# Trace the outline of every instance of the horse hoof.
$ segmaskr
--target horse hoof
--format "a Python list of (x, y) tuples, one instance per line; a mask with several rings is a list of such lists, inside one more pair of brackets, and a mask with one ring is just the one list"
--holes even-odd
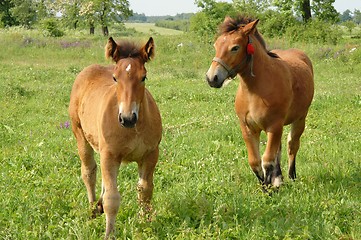
[(283, 179), (281, 175), (276, 177), (272, 180), (272, 183), (273, 187), (279, 188), (283, 183)]
[(97, 217), (98, 216), (102, 215), (104, 212), (103, 206), (101, 202), (98, 202), (95, 208), (92, 212), (91, 218), (93, 219)]

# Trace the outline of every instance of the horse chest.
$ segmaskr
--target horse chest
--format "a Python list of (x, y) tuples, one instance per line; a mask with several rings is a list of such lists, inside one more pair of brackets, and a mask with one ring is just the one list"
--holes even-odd
[(143, 139), (139, 138), (135, 138), (131, 140), (130, 140), (122, 150), (120, 154), (122, 159), (119, 159), (123, 162), (129, 162), (136, 161), (136, 162), (142, 159), (144, 155), (145, 155), (154, 148), (153, 146), (145, 143)]
[(149, 137), (143, 133), (138, 132), (134, 130), (121, 130), (118, 134), (114, 134), (104, 135), (100, 138), (100, 153), (101, 155), (103, 150), (112, 154), (109, 154), (118, 159), (118, 161), (125, 163), (130, 162), (137, 162), (143, 158), (146, 154), (155, 149), (158, 143), (154, 135), (154, 139)]
[(240, 120), (244, 122), (249, 128), (255, 131), (261, 130), (265, 130), (279, 120), (285, 118), (285, 106), (276, 102), (269, 98), (265, 97), (261, 97), (258, 95), (250, 93), (246, 91), (239, 91), (236, 97), (235, 105), (235, 109), (238, 116)]

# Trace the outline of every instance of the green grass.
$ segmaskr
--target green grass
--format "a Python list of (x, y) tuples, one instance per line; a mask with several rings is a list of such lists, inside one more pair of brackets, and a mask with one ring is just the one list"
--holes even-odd
[[(293, 183), (286, 178), (285, 185), (271, 197), (262, 193), (261, 189), (247, 162), (247, 154), (233, 107), (234, 98), (239, 79), (222, 89), (211, 89), (205, 82), (204, 77), (214, 53), (211, 44), (200, 43), (188, 35), (155, 35), (156, 59), (147, 64), (148, 74), (147, 86), (155, 98), (161, 111), (164, 129), (159, 163), (156, 170), (153, 206), (156, 211), (156, 218), (150, 223), (141, 222), (137, 215), (136, 188), (137, 176), (136, 163), (121, 168), (118, 181), (122, 199), (116, 227), (117, 239), (361, 239), (361, 162), (359, 157), (361, 146), (361, 87), (359, 74), (361, 70), (361, 55), (360, 42), (335, 46), (322, 46), (299, 44), (291, 46), (284, 40), (268, 41), (271, 46), (303, 48), (310, 56), (314, 64), (316, 91), (307, 121), (307, 128), (303, 136), (297, 164), (298, 179)], [(67, 110), (72, 83), (77, 73), (86, 66), (93, 63), (105, 64), (103, 49), (107, 38), (79, 36), (50, 39), (40, 37), (34, 32), (18, 31), (0, 32), (0, 45), (4, 46), (0, 52), (0, 140), (1, 144), (0, 197), (0, 239), (98, 239), (104, 237), (105, 221), (104, 215), (91, 221), (85, 189), (80, 176), (80, 164), (77, 154), (76, 143), (70, 129), (63, 126), (69, 120)], [(286, 153), (281, 164), (286, 173)], [(136, 39), (146, 41), (149, 33)], [(348, 49), (355, 46), (359, 48), (351, 54)], [(183, 47), (177, 47), (179, 43), (183, 43)], [(97, 191), (99, 195), (100, 178)]]

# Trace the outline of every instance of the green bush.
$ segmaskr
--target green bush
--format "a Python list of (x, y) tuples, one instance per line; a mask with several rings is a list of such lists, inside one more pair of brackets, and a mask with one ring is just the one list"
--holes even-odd
[(162, 20), (155, 23), (155, 26), (160, 27), (172, 29), (178, 30), (186, 32), (189, 31), (189, 24), (190, 24), (189, 20)]
[(40, 29), (42, 30), (44, 36), (56, 37), (60, 37), (64, 35), (64, 33), (63, 31), (59, 29), (59, 26), (57, 20), (53, 18), (49, 18), (41, 21), (40, 25)]
[(297, 20), (291, 15), (283, 13), (278, 13), (274, 11), (270, 10), (260, 17), (261, 21), (261, 24), (259, 24), (260, 30), (263, 34), (269, 37), (279, 37), (285, 34), (288, 28), (293, 26), (297, 24)]
[(327, 43), (332, 44), (337, 44), (342, 37), (342, 33), (340, 29), (329, 23), (314, 19), (306, 24), (300, 23), (294, 25), (288, 28), (287, 29), (285, 34), (286, 38), (293, 42), (297, 42), (318, 43), (323, 44)]

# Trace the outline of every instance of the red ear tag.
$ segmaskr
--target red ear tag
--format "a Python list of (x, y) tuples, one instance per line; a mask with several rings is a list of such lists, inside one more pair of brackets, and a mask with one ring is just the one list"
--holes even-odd
[(252, 43), (248, 43), (247, 46), (247, 54), (249, 55), (253, 55), (255, 51), (254, 46), (253, 47)]

